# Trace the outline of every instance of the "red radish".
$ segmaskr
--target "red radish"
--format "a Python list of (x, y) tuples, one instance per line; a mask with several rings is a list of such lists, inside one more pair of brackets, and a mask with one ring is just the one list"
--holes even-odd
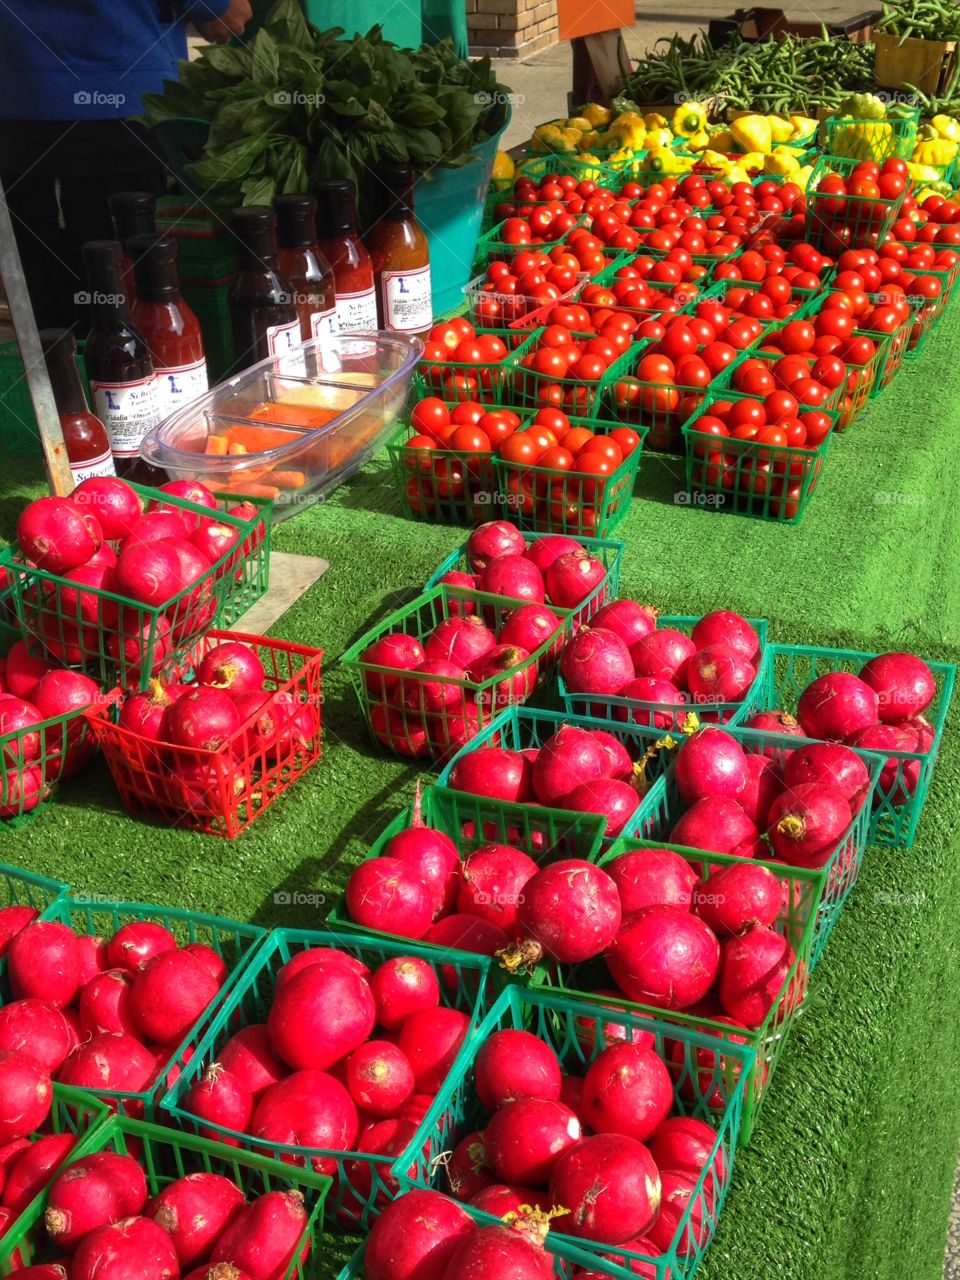
[(707, 796), (727, 796), (735, 799), (744, 791), (748, 780), (747, 758), (739, 742), (724, 730), (707, 726), (699, 729), (682, 743), (674, 764), (674, 778), (681, 798), (687, 806)]
[(309, 1253), (309, 1238), (301, 1245), (308, 1223), (308, 1216), (301, 1193), (294, 1191), (271, 1191), (259, 1197), (237, 1213), (215, 1245), (211, 1258), (212, 1263), (230, 1262), (247, 1274), (251, 1280), (279, 1280), (286, 1275), (295, 1258), (302, 1264)]
[(581, 1124), (574, 1113), (562, 1103), (536, 1098), (523, 1098), (506, 1104), (494, 1113), (483, 1132), (487, 1164), (502, 1181), (519, 1185), (535, 1187), (545, 1185), (559, 1156), (582, 1139)]
[[(438, 760), (445, 762), (458, 752), (471, 740), (490, 717), (481, 712), (478, 702), (469, 696), (460, 706), (453, 710), (428, 717), (426, 722), (427, 738), (430, 748), (437, 756)], [(488, 693), (478, 695), (482, 698), (489, 697)]]
[(445, 709), (453, 709), (461, 705), (464, 699), (464, 689), (462, 685), (451, 681), (464, 681), (467, 677), (466, 672), (456, 663), (444, 658), (426, 658), (416, 669), (416, 678), (404, 681), (401, 687), (405, 690), (404, 705), (412, 710), (418, 710), (426, 714), (438, 713)]
[(216, 1241), (245, 1202), (244, 1192), (229, 1178), (212, 1172), (196, 1172), (179, 1178), (162, 1188), (146, 1207), (144, 1216), (156, 1222), (171, 1237), (181, 1269), (198, 1265), (207, 1259)]
[(717, 644), (733, 649), (749, 662), (755, 664), (759, 653), (760, 641), (756, 631), (750, 623), (740, 615), (730, 611), (720, 610), (705, 614), (694, 626), (691, 637), (699, 650)]
[(446, 1168), (446, 1175), (452, 1196), (461, 1201), (470, 1201), (478, 1191), (495, 1184), (495, 1177), (486, 1163), (486, 1151), (482, 1132), (476, 1131), (461, 1139), (454, 1148)]
[(616, 632), (593, 625), (588, 627), (581, 627), (563, 649), (560, 666), (562, 676), (571, 692), (588, 692), (602, 694), (615, 694), (634, 678), (633, 664), (627, 644)]
[(59, 603), (63, 615), (76, 625), (87, 624), (96, 625), (101, 618), (105, 628), (117, 625), (118, 605), (102, 594), (113, 589), (113, 566), (101, 563), (93, 564), (88, 562), (69, 571), (62, 576), (74, 586), (60, 586)]
[(647, 1148), (635, 1139), (619, 1134), (600, 1134), (585, 1139), (563, 1155), (554, 1168), (550, 1181), (550, 1202), (568, 1208), (571, 1213), (563, 1221), (563, 1233), (603, 1243), (618, 1244), (632, 1239), (647, 1230), (656, 1218), (660, 1202), (661, 1186), (658, 1170)]
[[(717, 1134), (710, 1124), (691, 1116), (672, 1116), (663, 1121), (648, 1145), (652, 1156), (661, 1170), (674, 1170), (685, 1174), (695, 1181), (710, 1162), (713, 1149), (717, 1141)], [(715, 1194), (726, 1177), (725, 1157), (722, 1146), (717, 1150), (713, 1165), (714, 1183), (709, 1180), (705, 1183), (705, 1191)]]
[(646, 606), (626, 599), (612, 601), (601, 608), (591, 619), (591, 627), (606, 629), (614, 632), (624, 641), (628, 648), (656, 630), (657, 611), (651, 606)]
[(263, 688), (265, 677), (264, 667), (256, 653), (249, 645), (236, 641), (221, 641), (203, 656), (197, 671), (197, 683), (229, 691), (233, 694), (256, 692)]
[(543, 576), (533, 563), (523, 556), (515, 554), (498, 558), (490, 562), (478, 577), (477, 587), (480, 591), (510, 599), (541, 604), (545, 602), (546, 594)]
[(173, 704), (174, 696), (168, 688), (164, 686), (160, 680), (150, 679), (149, 690), (130, 694), (125, 698), (117, 721), (121, 727), (133, 733), (144, 736), (156, 741), (160, 740), (166, 710)]
[[(305, 1070), (295, 1072), (267, 1090), (257, 1103), (249, 1130), (253, 1136), (266, 1142), (333, 1151), (353, 1150), (359, 1126), (357, 1110), (347, 1090), (339, 1080), (323, 1071)], [(336, 1160), (332, 1157), (315, 1157), (312, 1162), (315, 1171), (327, 1174), (336, 1173)]]
[(537, 865), (529, 856), (510, 846), (493, 844), (481, 846), (464, 861), (456, 905), (457, 911), (490, 921), (509, 933), (515, 930), (518, 904), (522, 898), (525, 884), (539, 871)]
[(126, 680), (130, 684), (138, 683), (144, 674), (148, 675), (158, 670), (167, 656), (170, 646), (170, 624), (163, 616), (154, 621), (128, 609), (122, 612), (120, 632), (110, 632), (107, 638), (107, 652), (112, 659), (123, 666)]
[[(14, 1166), (21, 1155), (30, 1150), (33, 1144), (31, 1140), (25, 1137), (20, 1137), (0, 1146), (0, 1191), (4, 1190), (9, 1172)], [(6, 1228), (4, 1224), (5, 1219), (0, 1216), (0, 1236)], [(7, 1212), (6, 1221), (12, 1216)]]
[(460, 1204), (436, 1191), (414, 1189), (386, 1206), (370, 1227), (364, 1254), (364, 1273), (367, 1280), (442, 1280), (447, 1264), (461, 1241), (473, 1235), (478, 1228)]
[(848, 672), (838, 671), (828, 673), (814, 679), (801, 694), (798, 705), (798, 717), (805, 734), (810, 738), (844, 740), (859, 729), (878, 721), (879, 698), (875, 690), (858, 677)]
[(769, 814), (768, 835), (776, 857), (792, 865), (812, 867), (821, 866), (831, 857), (850, 825), (852, 817), (850, 807), (842, 793), (834, 787), (816, 783), (799, 784), (785, 792), (772, 803)]
[(670, 1169), (661, 1173), (662, 1191), (660, 1211), (654, 1224), (649, 1228), (648, 1237), (657, 1250), (664, 1252), (668, 1250), (677, 1234), (680, 1221), (692, 1200), (693, 1206), (682, 1235), (675, 1246), (680, 1257), (689, 1256), (705, 1244), (709, 1236), (709, 1222), (705, 1220), (703, 1200), (695, 1198), (697, 1176)]
[(556, 634), (561, 625), (560, 618), (543, 604), (530, 603), (521, 606), (511, 612), (500, 630), (499, 639), (501, 644), (521, 648), (532, 654)]
[(183, 519), (172, 509), (161, 511), (152, 511), (143, 515), (131, 529), (121, 548), (121, 552), (136, 545), (141, 546), (161, 541), (186, 541), (190, 536)]
[[(607, 1016), (602, 1018), (579, 1016), (573, 1022), (578, 1043), (586, 1054), (592, 1054), (597, 1044), (598, 1027), (605, 1047), (610, 1047), (621, 1041), (640, 1047), (655, 1048), (655, 1033), (642, 1027), (614, 1021), (613, 1016)], [(611, 1011), (612, 1015), (622, 1016), (619, 1004), (599, 997), (610, 997), (617, 1002), (622, 1002), (624, 997), (622, 992), (612, 989), (601, 988), (593, 993), (592, 1000), (603, 1009)], [(582, 1103), (582, 1079), (579, 1083)]]
[(594, 740), (601, 746), (607, 757), (607, 771), (605, 776), (619, 781), (629, 781), (635, 776), (636, 768), (628, 750), (624, 744), (611, 733), (601, 730), (592, 730)]
[(0, 751), (0, 758), (6, 763), (16, 765), (29, 764), (39, 759), (43, 745), (40, 731), (35, 728), (44, 718), (33, 705), (11, 695), (3, 695), (0, 699), (0, 739), (10, 735), (18, 735), (5, 743)]
[(181, 695), (167, 712), (165, 723), (165, 739), (175, 745), (206, 750), (215, 750), (223, 745), (241, 724), (235, 703), (228, 694), (217, 689), (201, 686), (189, 690)]
[(645, 907), (655, 905), (673, 905), (689, 909), (697, 876), (693, 867), (677, 853), (668, 849), (649, 848), (624, 854), (604, 866), (616, 885), (624, 916)]
[(935, 679), (928, 665), (915, 655), (904, 652), (893, 652), (878, 655), (867, 662), (861, 670), (860, 679), (876, 692), (878, 699), (878, 717), (883, 723), (895, 723), (923, 713), (932, 701), (936, 693)]
[(581, 1127), (586, 1128), (583, 1116), (583, 1077), (568, 1075), (562, 1076), (560, 1101), (570, 1108), (581, 1122)]
[(696, 703), (733, 702), (742, 698), (756, 677), (756, 670), (750, 662), (734, 649), (724, 645), (714, 644), (700, 650), (690, 658), (684, 669), (685, 681)]
[(41, 569), (53, 574), (61, 574), (86, 562), (99, 548), (103, 539), (101, 527), (92, 515), (80, 509), (67, 499), (56, 497), (43, 497), (30, 502), (22, 511), (17, 522), (16, 537), (23, 556)]
[(133, 1157), (112, 1152), (103, 1152), (81, 1157), (69, 1165), (53, 1179), (43, 1220), (47, 1233), (60, 1249), (71, 1252), (90, 1232), (141, 1211), (146, 1203), (147, 1189), (143, 1171)]
[(69, 1132), (38, 1137), (17, 1159), (10, 1169), (3, 1190), (3, 1205), (12, 1210), (14, 1214), (20, 1214), (43, 1188), (77, 1142), (77, 1136)]
[[(786, 712), (774, 710), (758, 712), (744, 722), (744, 727), (770, 734), (777, 734), (787, 736), (804, 736), (803, 730), (795, 717)], [(790, 752), (778, 747), (778, 751), (784, 761), (789, 757)], [(772, 756), (775, 749), (771, 746), (764, 749), (766, 754)]]
[(372, 1040), (357, 1048), (346, 1060), (345, 1071), (347, 1087), (355, 1104), (374, 1116), (385, 1117), (396, 1114), (414, 1092), (414, 1078), (411, 1066), (399, 1048), (387, 1041)]
[[(441, 576), (437, 581), (437, 585), (445, 585), (454, 588), (473, 592), (476, 588), (476, 578), (474, 574), (458, 570), (451, 570)], [(448, 607), (451, 614), (469, 615), (475, 612), (475, 606), (473, 602), (464, 601), (451, 596), (448, 600)]]
[(563, 807), (572, 811), (599, 814), (605, 817), (604, 835), (608, 839), (612, 839), (621, 834), (640, 804), (640, 796), (636, 789), (628, 783), (609, 778), (601, 778), (580, 784), (564, 798)]
[[(233, 525), (211, 519), (202, 519), (199, 528), (190, 535), (190, 540), (196, 549), (206, 557), (211, 564), (215, 564), (235, 547), (240, 538), (240, 530)], [(234, 557), (225, 562), (218, 571), (218, 577), (237, 562)]]
[(694, 896), (694, 911), (721, 938), (737, 934), (753, 923), (771, 926), (778, 920), (781, 907), (781, 883), (769, 868), (752, 863), (738, 863), (717, 868), (696, 890)]
[(745, 789), (737, 798), (737, 802), (751, 822), (759, 829), (766, 829), (770, 806), (784, 788), (784, 779), (770, 755), (764, 754), (752, 753), (746, 756), (747, 782)]
[(706, 996), (716, 978), (720, 961), (720, 945), (712, 931), (702, 920), (677, 906), (651, 906), (634, 913), (625, 919), (607, 954), (607, 965), (618, 987), (633, 1001), (669, 1009), (684, 1009)]
[[(886, 796), (892, 805), (901, 805), (915, 795), (920, 777), (921, 761), (891, 754), (885, 761), (878, 782), (877, 804), (880, 796)], [(885, 723), (864, 727), (849, 738), (850, 744), (860, 749), (878, 752), (917, 752), (917, 734), (912, 730), (903, 728), (897, 725)]]
[(510, 802), (526, 800), (529, 795), (529, 765), (520, 753), (497, 747), (484, 747), (468, 753), (456, 762), (451, 771), (449, 783), (452, 789)]
[(346, 902), (348, 913), (354, 922), (368, 928), (383, 929), (400, 936), (416, 939), (424, 936), (434, 917), (434, 900), (430, 888), (420, 874), (405, 862), (393, 857), (378, 857), (366, 861), (354, 870), (347, 883)]
[[(44, 719), (66, 716), (95, 704), (100, 700), (100, 689), (95, 681), (79, 672), (55, 670), (47, 673), (39, 680), (34, 690), (33, 705)], [(46, 731), (46, 753), (63, 750), (64, 738), (71, 742), (79, 731), (79, 721), (67, 729), (52, 727)]]
[(532, 783), (537, 798), (542, 804), (557, 806), (580, 783), (604, 777), (608, 766), (606, 752), (589, 731), (573, 725), (564, 725), (542, 744), (533, 766)]
[(146, 1039), (164, 1046), (178, 1045), (217, 994), (218, 985), (207, 966), (185, 950), (175, 950), (155, 956), (137, 976), (131, 992), (131, 1012)]
[(53, 668), (46, 659), (31, 656), (22, 640), (16, 640), (7, 654), (5, 670), (5, 678), (10, 693), (15, 697), (30, 701), (37, 683), (42, 676)]
[(535, 1191), (531, 1188), (512, 1187), (501, 1184), (493, 1184), (483, 1188), (468, 1199), (469, 1205), (479, 1211), (487, 1213), (494, 1217), (503, 1219), (508, 1213), (517, 1213), (523, 1205), (530, 1205), (534, 1208), (541, 1208)]
[(143, 969), (157, 955), (177, 948), (176, 938), (163, 926), (151, 921), (133, 921), (122, 926), (107, 943), (106, 956), (109, 967), (126, 969), (134, 974)]
[(218, 1051), (218, 1061), (221, 1067), (248, 1090), (256, 1101), (268, 1087), (276, 1083), (287, 1074), (287, 1069), (273, 1052), (266, 1024), (250, 1024), (236, 1032)]
[(66, 1060), (58, 1078), (60, 1083), (96, 1091), (107, 1090), (134, 1093), (144, 1092), (155, 1077), (157, 1066), (156, 1058), (138, 1040), (122, 1034), (102, 1033), (81, 1044)]
[(652, 632), (631, 646), (630, 650), (636, 676), (672, 682), (679, 685), (683, 680), (687, 662), (697, 653), (695, 643), (682, 632), (669, 628), (663, 628)]
[[(322, 1071), (339, 1061), (368, 1039), (374, 1027), (375, 1005), (369, 986), (363, 978), (340, 965), (319, 963), (302, 971), (276, 991), (267, 1024), (274, 1053), (295, 1069), (312, 1069)], [(335, 1009), (336, 1019), (330, 1016)]]
[(790, 788), (810, 783), (817, 783), (834, 787), (842, 793), (853, 812), (858, 811), (870, 786), (870, 777), (866, 766), (859, 756), (847, 746), (833, 743), (813, 743), (794, 749), (784, 767), (784, 784)]
[(223, 957), (211, 946), (198, 942), (192, 942), (182, 948), (183, 952), (192, 956), (204, 966), (219, 987), (225, 982), (228, 975), (228, 967)]
[[(457, 913), (443, 918), (432, 925), (424, 936), (423, 941), (433, 946), (493, 957), (498, 951), (510, 946), (510, 937), (498, 926), (474, 916)], [(459, 988), (460, 982), (456, 966), (452, 964), (441, 964), (440, 969), (441, 980), (445, 989), (455, 991)]]
[(551, 1280), (554, 1274), (553, 1258), (543, 1248), (551, 1216), (547, 1213), (525, 1211), (509, 1222), (479, 1228), (460, 1244), (448, 1264), (442, 1280)]
[(474, 1065), (475, 1088), (480, 1101), (487, 1112), (493, 1113), (506, 1104), (524, 1098), (533, 1098), (549, 1101), (559, 1101), (561, 1089), (561, 1072), (559, 1060), (551, 1047), (531, 1032), (509, 1028), (496, 1031), (489, 1035), (478, 1050)]
[(779, 997), (795, 955), (786, 939), (774, 930), (760, 925), (755, 925), (724, 943), (719, 985), (719, 998), (726, 1012), (745, 1027), (756, 1027), (761, 1024)]
[[(216, 510), (216, 498), (209, 488), (200, 481), (184, 479), (169, 481), (159, 486), (159, 491), (209, 510)], [(185, 523), (191, 531), (199, 526), (203, 518), (199, 513), (194, 513), (182, 507), (169, 505), (152, 500), (148, 505), (148, 511), (161, 510), (173, 510)]]
[(734, 798), (720, 796), (707, 796), (695, 802), (675, 823), (669, 837), (670, 843), (711, 852), (731, 854), (743, 847), (751, 847), (758, 835), (757, 829)]
[(423, 826), (419, 808), (420, 800), (418, 791), (414, 809), (413, 826), (394, 835), (383, 848), (382, 856), (398, 860), (412, 868), (421, 878), (429, 890), (433, 907), (433, 920), (453, 908), (456, 899), (460, 873), (460, 857), (455, 844), (446, 833)]
[[(389, 668), (396, 671), (413, 670), (423, 662), (425, 655), (419, 640), (402, 632), (398, 632), (378, 638), (361, 653), (359, 661), (372, 666)], [(373, 696), (384, 698), (400, 683), (400, 675), (368, 671), (364, 676), (367, 691)]]
[(519, 904), (518, 921), (526, 935), (523, 950), (528, 963), (544, 954), (564, 964), (578, 963), (599, 955), (610, 945), (620, 924), (621, 908), (615, 884), (606, 872), (588, 862), (576, 859), (556, 861), (542, 869), (524, 887), (523, 903)]
[(583, 550), (579, 542), (565, 535), (548, 534), (532, 538), (523, 554), (545, 575), (548, 568), (562, 555), (579, 552)]
[[(8, 1273), (10, 1280), (67, 1280), (67, 1272), (65, 1266), (59, 1263), (47, 1263), (21, 1267)], [(6, 1230), (6, 1225), (0, 1216), (0, 1231)], [(10, 1260), (15, 1263), (19, 1255), (15, 1253)], [(1, 1214), (7, 1211), (0, 1211)]]
[[(344, 1171), (352, 1200), (340, 1209), (340, 1218), (352, 1225), (362, 1216), (363, 1207), (371, 1203), (378, 1209), (400, 1193), (400, 1182), (391, 1169), (393, 1164), (410, 1146), (422, 1118), (422, 1114), (413, 1115), (404, 1113), (396, 1117), (368, 1122), (358, 1138), (351, 1146), (358, 1154), (378, 1157), (376, 1164), (360, 1159), (352, 1159), (346, 1162)], [(314, 1160), (314, 1164), (320, 1171), (336, 1174), (336, 1165), (328, 1160)], [(416, 1161), (405, 1171), (411, 1181), (416, 1172), (417, 1166)], [(420, 1153), (422, 1159), (429, 1159), (429, 1144)], [(378, 1174), (378, 1187), (374, 1189), (374, 1173)]]
[(213, 583), (209, 573), (211, 561), (189, 542), (178, 539), (172, 539), (162, 544), (173, 549), (179, 561), (181, 590), (197, 583), (195, 590), (180, 600), (176, 605), (177, 625), (181, 632), (186, 625), (195, 623), (198, 609), (202, 606), (208, 606), (212, 599), (213, 591)]
[(133, 1217), (96, 1229), (85, 1236), (78, 1246), (70, 1267), (71, 1280), (177, 1280), (180, 1274), (176, 1251), (167, 1233), (155, 1223), (144, 1217)]
[(76, 486), (69, 500), (78, 507), (89, 509), (95, 516), (105, 539), (112, 541), (119, 541), (126, 537), (143, 514), (140, 496), (123, 480), (110, 476), (88, 478)]
[(474, 573), (478, 573), (485, 569), (492, 561), (508, 556), (524, 555), (527, 545), (523, 535), (516, 526), (506, 521), (491, 521), (479, 526), (471, 532), (466, 545), (467, 558)]
[(584, 1079), (583, 1098), (584, 1117), (587, 1124), (598, 1133), (618, 1133), (646, 1142), (670, 1112), (673, 1102), (673, 1096), (670, 1075), (661, 1057), (651, 1048), (624, 1042), (607, 1047), (591, 1064)]
[(105, 1032), (118, 1033), (139, 1037), (141, 1033), (131, 1008), (131, 994), (133, 986), (133, 977), (127, 970), (115, 969), (99, 974), (83, 987), (80, 994), (79, 1011), (81, 1029), (84, 1035), (90, 1036)]
[(473, 681), (479, 684), (496, 677), (498, 683), (477, 694), (479, 704), (484, 707), (492, 707), (496, 713), (510, 705), (525, 701), (533, 693), (537, 676), (537, 665), (530, 661), (530, 651), (517, 646), (498, 644), (468, 668), (467, 675)]
[[(207, 1067), (201, 1078), (194, 1083), (184, 1097), (183, 1109), (223, 1129), (239, 1132), (247, 1131), (254, 1112), (254, 1097), (244, 1082), (218, 1061)], [(200, 1129), (200, 1135), (232, 1145), (238, 1145), (237, 1141), (214, 1129)]]
[(250, 1280), (249, 1276), (229, 1262), (224, 1262), (212, 1265), (204, 1265), (191, 1271), (183, 1280)]
[(439, 1007), (416, 1012), (406, 1019), (400, 1030), (397, 1042), (413, 1068), (416, 1089), (421, 1092), (434, 1093), (438, 1090), (449, 1072), (458, 1051), (465, 1039), (470, 1027), (470, 1018), (460, 1011), (443, 1007)]
[(44, 1071), (54, 1073), (59, 1069), (74, 1045), (73, 1032), (62, 1011), (53, 1005), (37, 999), (28, 998), (14, 1001), (0, 1009), (0, 1051), (20, 1054), (31, 1059)]
[(92, 935), (84, 934), (77, 937), (77, 945), (79, 956), (79, 984), (81, 988), (98, 975), (111, 967), (107, 959), (107, 942), (104, 938)]
[[(0, 774), (0, 818), (18, 817), (35, 809), (47, 794), (47, 790), (42, 769), (35, 767), (28, 767)], [(0, 940), (0, 955), (5, 948), (6, 935), (1, 935)]]
[(607, 577), (607, 571), (601, 560), (592, 557), (586, 550), (580, 549), (560, 556), (549, 565), (545, 575), (547, 595), (552, 604), (561, 608), (576, 608), (601, 587)]
[(16, 999), (37, 998), (61, 1009), (73, 1001), (79, 985), (79, 954), (76, 937), (69, 926), (53, 921), (36, 921), (19, 932), (12, 941), (7, 954), (9, 984)]
[(423, 649), (423, 656), (429, 659), (443, 659), (451, 662), (461, 669), (465, 669), (496, 647), (497, 639), (495, 635), (480, 618), (475, 616), (468, 617), (452, 616), (439, 622), (427, 639)]
[(439, 982), (433, 969), (420, 957), (394, 957), (386, 960), (370, 977), (369, 986), (375, 1002), (376, 1022), (387, 1031), (396, 1031), (410, 1014), (438, 1006), (440, 996)]
[(120, 554), (114, 572), (115, 588), (118, 593), (150, 607), (165, 605), (180, 592), (182, 585), (180, 562), (174, 547), (168, 542), (126, 543)]

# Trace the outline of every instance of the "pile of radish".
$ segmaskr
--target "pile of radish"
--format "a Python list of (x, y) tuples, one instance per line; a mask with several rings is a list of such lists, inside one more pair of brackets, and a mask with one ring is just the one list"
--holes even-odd
[[(99, 1094), (106, 1090), (136, 1095), (152, 1089), (169, 1067), (172, 1056), (221, 989), (228, 972), (223, 958), (210, 946), (196, 941), (181, 947), (166, 927), (146, 919), (123, 924), (110, 939), (77, 933), (63, 922), (37, 920), (33, 908), (11, 906), (0, 913), (0, 948), (6, 955), (8, 984), (14, 999), (0, 1008), (0, 1097), (13, 1098), (16, 1062), (25, 1060), (48, 1081), (52, 1079)], [(142, 1102), (129, 1100), (124, 1108), (127, 1114), (142, 1114)]]
[[(598, 695), (600, 700), (587, 703), (591, 714), (612, 715), (618, 720), (663, 729), (674, 729), (692, 708), (702, 720), (729, 720), (732, 713), (718, 704), (741, 703), (755, 680), (761, 656), (759, 635), (749, 621), (732, 611), (720, 610), (701, 617), (689, 635), (673, 627), (658, 627), (656, 609), (620, 598), (605, 605), (566, 643), (559, 667), (567, 693), (578, 695), (576, 702), (587, 701), (582, 695)], [(611, 697), (630, 701), (613, 705), (602, 700)]]
[(434, 968), (418, 957), (393, 957), (372, 970), (356, 957), (330, 946), (300, 951), (276, 973), (273, 999), (265, 1022), (246, 1025), (216, 1049), (216, 1058), (183, 1096), (181, 1108), (202, 1121), (201, 1132), (237, 1145), (245, 1134), (262, 1146), (291, 1145), (302, 1149), (316, 1171), (335, 1177), (343, 1221), (358, 1222), (367, 1204), (381, 1205), (399, 1189), (388, 1166), (407, 1148), (445, 1078), (470, 1027), (469, 1015), (442, 1004), (440, 981)]
[[(30, 655), (23, 641), (16, 641), (5, 658), (0, 657), (0, 740), (16, 734), (0, 748), (0, 819), (19, 816), (37, 807), (50, 785), (77, 772), (90, 758), (91, 744), (84, 731), (84, 720), (78, 713), (97, 702), (101, 693), (96, 681), (81, 673), (64, 669)], [(70, 725), (52, 724), (42, 727), (47, 721), (71, 715)]]
[[(8, 1274), (21, 1280), (97, 1280), (104, 1278), (150, 1280), (282, 1280), (295, 1259), (301, 1266), (310, 1252), (309, 1215), (301, 1192), (273, 1190), (247, 1201), (244, 1191), (230, 1178), (214, 1172), (195, 1172), (173, 1179), (151, 1198), (144, 1169), (134, 1155), (104, 1150), (77, 1158), (58, 1174), (49, 1187), (42, 1227), (49, 1245), (61, 1252), (55, 1261), (16, 1270)], [(13, 1263), (23, 1261), (18, 1250)]]

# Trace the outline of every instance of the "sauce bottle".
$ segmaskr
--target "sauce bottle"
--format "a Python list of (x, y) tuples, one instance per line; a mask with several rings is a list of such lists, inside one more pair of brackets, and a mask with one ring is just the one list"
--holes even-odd
[(162, 408), (158, 384), (148, 347), (133, 325), (122, 281), (120, 246), (116, 241), (91, 241), (82, 246), (83, 261), (91, 295), (92, 323), (85, 350), (85, 360), (95, 413), (108, 429), (117, 475), (149, 483), (160, 474), (139, 459), (142, 438), (162, 419)]
[(278, 264), (279, 272), (292, 288), (300, 320), (300, 330), (303, 341), (331, 336), (338, 333), (334, 276), (329, 264), (317, 247), (315, 226), (317, 202), (311, 195), (287, 194), (275, 199), (279, 247)]
[(236, 209), (230, 215), (231, 227), (238, 241), (238, 273), (230, 294), (230, 308), (235, 360), (232, 371), (236, 373), (269, 356), (280, 355), (300, 345), (300, 320), (289, 283), (279, 274), (275, 214), (270, 207), (250, 205)]
[(366, 244), (372, 260), (375, 274), (380, 325), (382, 329), (414, 334), (426, 332), (433, 323), (429, 250), (426, 236), (413, 214), (414, 169), (403, 165), (384, 165), (378, 171), (380, 198), (378, 220), (366, 237)]
[(135, 295), (135, 287), (133, 266), (127, 247), (127, 240), (135, 235), (152, 233), (156, 231), (155, 214), (155, 197), (149, 192), (126, 191), (113, 193), (107, 197), (116, 240), (120, 243), (125, 288), (128, 298), (132, 301)]
[(316, 225), (319, 250), (331, 266), (335, 281), (337, 319), (340, 332), (369, 331), (379, 328), (373, 267), (369, 254), (358, 234), (356, 223), (355, 190), (353, 183), (347, 180), (328, 180), (315, 184), (319, 199)]
[(127, 245), (133, 259), (137, 295), (132, 310), (133, 323), (147, 343), (160, 387), (163, 418), (208, 390), (208, 379), (201, 327), (193, 311), (181, 297), (177, 261), (178, 242), (172, 237), (146, 234), (131, 237)]
[(72, 332), (64, 329), (45, 329), (39, 333), (46, 366), (59, 416), (66, 449), (75, 484), (94, 476), (114, 476), (115, 471), (110, 441), (105, 425), (90, 411), (77, 362), (77, 345)]

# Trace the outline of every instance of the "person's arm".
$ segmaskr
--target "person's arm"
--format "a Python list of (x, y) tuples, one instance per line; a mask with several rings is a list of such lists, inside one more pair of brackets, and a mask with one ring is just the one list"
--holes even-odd
[(188, 6), (188, 16), (194, 24), (202, 37), (212, 43), (227, 43), (231, 38), (242, 36), (245, 28), (252, 16), (252, 9), (249, 0), (197, 0)]

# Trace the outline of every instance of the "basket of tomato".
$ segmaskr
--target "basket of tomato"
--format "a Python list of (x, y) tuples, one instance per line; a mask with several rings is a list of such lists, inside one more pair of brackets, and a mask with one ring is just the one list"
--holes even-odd
[(414, 373), (413, 396), (440, 395), (448, 401), (475, 400), (488, 405), (505, 402), (515, 371), (511, 358), (523, 344), (526, 334), (508, 329), (490, 329), (478, 331), (465, 315), (455, 315), (435, 324), (427, 336), (421, 361)]
[(890, 157), (881, 164), (873, 161), (823, 155), (810, 179), (807, 195), (806, 231), (808, 240), (828, 253), (839, 253), (848, 248), (874, 247), (884, 240), (898, 218), (906, 196), (908, 172), (904, 160)]

